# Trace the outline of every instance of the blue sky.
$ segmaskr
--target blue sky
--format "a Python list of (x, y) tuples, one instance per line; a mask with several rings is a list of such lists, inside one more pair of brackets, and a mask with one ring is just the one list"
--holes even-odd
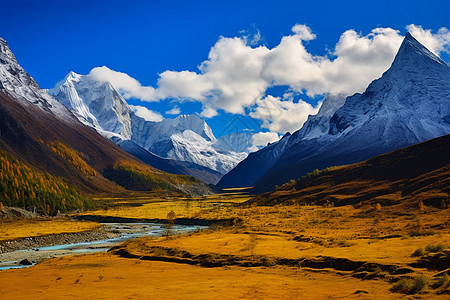
[[(428, 29), (441, 44), (434, 46), (444, 60), (449, 61), (448, 51), (447, 33), (442, 31), (437, 35), (440, 28), (449, 26), (450, 1), (316, 1), (194, 1), (8, 1), (1, 4), (0, 35), (6, 39), (21, 64), (43, 88), (51, 88), (71, 70), (81, 74), (88, 74), (93, 68), (105, 66), (109, 69), (96, 75), (109, 78), (109, 71), (125, 73), (145, 86), (155, 88), (157, 96), (142, 102), (133, 95), (130, 104), (144, 106), (166, 117), (175, 117), (165, 112), (178, 107), (184, 113), (202, 113), (217, 136), (226, 132), (226, 125), (237, 118), (253, 131), (269, 131), (280, 134), (298, 128), (309, 113), (314, 113), (325, 92), (341, 92), (348, 93), (360, 90), (365, 81), (356, 82), (342, 91), (329, 82), (309, 82), (301, 76), (293, 78), (279, 73), (283, 65), (267, 68), (269, 58), (296, 55), (305, 49), (314, 59), (316, 69), (320, 57), (326, 57), (331, 62), (341, 55), (344, 62), (346, 55), (353, 55), (342, 46), (338, 56), (336, 46), (346, 31), (353, 29), (358, 35), (350, 37), (358, 41), (366, 37), (375, 51), (382, 48), (373, 44), (374, 36), (381, 35), (392, 42), (392, 50), (398, 45), (398, 38), (392, 32), (374, 33), (368, 36), (374, 28), (391, 28), (398, 31), (396, 35), (403, 36), (407, 25), (413, 24), (422, 29), (424, 39)], [(238, 86), (239, 78), (230, 78), (241, 71), (237, 65), (225, 75), (215, 70), (224, 64), (212, 63), (207, 57), (214, 46), (225, 63), (233, 49), (248, 50), (248, 60), (255, 58), (255, 64), (264, 64), (265, 75), (262, 84), (259, 77)], [(292, 43), (297, 45), (296, 52), (270, 51), (280, 46), (283, 37), (292, 37)], [(249, 98), (229, 105), (231, 97)], [(341, 67), (335, 66), (336, 70), (353, 69), (353, 65), (346, 66), (343, 62)], [(384, 54), (385, 65), (393, 55), (391, 50)], [(230, 97), (216, 96), (224, 93), (230, 88), (233, 92)], [(291, 72), (310, 72), (300, 66)], [(177, 93), (169, 91), (172, 86), (182, 87)], [(207, 67), (199, 72), (199, 66), (208, 60)], [(348, 78), (358, 77), (363, 68)], [(180, 75), (189, 75), (189, 82), (184, 79)], [(242, 46), (234, 37), (246, 42)], [(366, 78), (377, 76), (379, 70)], [(164, 87), (158, 89), (158, 79)], [(318, 79), (324, 71), (317, 71)], [(304, 26), (293, 30), (296, 24)], [(231, 87), (223, 82), (233, 82)], [(194, 92), (191, 85), (198, 85)], [(259, 47), (261, 51), (250, 51)], [(298, 125), (294, 125), (298, 114)], [(372, 60), (366, 54), (365, 60)], [(171, 75), (163, 78), (160, 74)], [(276, 116), (272, 115), (272, 106)], [(185, 74), (179, 71), (190, 71)]]

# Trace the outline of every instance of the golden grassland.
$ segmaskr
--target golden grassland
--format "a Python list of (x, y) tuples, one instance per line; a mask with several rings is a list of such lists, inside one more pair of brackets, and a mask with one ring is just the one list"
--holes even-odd
[[(318, 299), (347, 298), (368, 299), (368, 295), (372, 298), (385, 299), (389, 287), (382, 282), (373, 281), (365, 281), (329, 273), (303, 272), (297, 268), (274, 267), (270, 268), (261, 267), (251, 268), (231, 267), (209, 268), (174, 263), (141, 261), (121, 258), (111, 254), (95, 254), (54, 259), (25, 270), (10, 270), (0, 272), (0, 279), (3, 285), (2, 294), (5, 299), (24, 299), (24, 295), (34, 299), (199, 299)], [(391, 294), (389, 299), (402, 299), (401, 295)], [(357, 289), (366, 291), (370, 294), (356, 294)]]
[(229, 209), (250, 199), (248, 195), (238, 193), (222, 194), (202, 197), (200, 198), (184, 198), (162, 193), (154, 193), (149, 196), (137, 196), (133, 198), (93, 198), (99, 209), (92, 211), (87, 211), (82, 215), (91, 215), (108, 216), (132, 218), (163, 219), (167, 218), (167, 213), (173, 210), (176, 214), (176, 218), (197, 218), (218, 219), (225, 218), (219, 214), (223, 212), (220, 206)]
[(25, 237), (29, 237), (42, 236), (52, 234), (81, 232), (95, 230), (101, 226), (98, 222), (76, 221), (64, 218), (44, 218), (40, 219), (22, 219), (0, 220), (0, 241), (8, 240), (12, 240)]
[[(240, 191), (228, 191), (229, 193), (199, 198), (177, 198), (172, 195), (156, 194), (132, 198), (97, 198), (97, 207), (104, 208), (83, 214), (136, 218), (166, 218), (168, 212), (173, 210), (178, 218), (185, 217), (203, 219), (235, 219), (234, 226), (223, 227), (215, 226), (211, 229), (179, 236), (169, 236), (161, 238), (144, 238), (128, 241), (110, 253), (68, 257), (48, 261), (27, 269), (0, 271), (0, 282), (12, 287), (1, 292), (9, 299), (28, 297), (36, 299), (45, 298), (175, 299), (234, 299), (238, 298), (265, 299), (334, 299), (347, 298), (370, 299), (399, 299), (411, 296), (389, 290), (400, 279), (412, 281), (421, 276), (429, 282), (413, 295), (418, 299), (448, 299), (449, 282), (436, 287), (438, 269), (410, 266), (427, 255), (426, 251), (417, 257), (411, 256), (416, 250), (438, 245), (443, 249), (450, 244), (450, 218), (449, 209), (440, 209), (430, 206), (374, 206), (370, 205), (337, 207), (329, 206), (259, 206), (243, 203), (251, 198)], [(364, 264), (364, 271), (334, 265), (334, 260), (340, 259)], [(332, 261), (323, 267), (306, 266), (301, 263), (308, 260), (322, 261), (328, 257)], [(407, 273), (396, 273), (388, 270), (389, 266), (407, 270)], [(219, 263), (214, 267), (205, 267), (205, 263)], [(27, 293), (22, 289), (25, 284)]]

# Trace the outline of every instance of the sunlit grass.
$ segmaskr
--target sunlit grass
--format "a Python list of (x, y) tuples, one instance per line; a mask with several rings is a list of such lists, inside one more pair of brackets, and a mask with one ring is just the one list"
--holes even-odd
[(64, 218), (52, 218), (47, 219), (24, 219), (4, 220), (0, 221), (0, 241), (5, 240), (11, 240), (24, 237), (42, 236), (51, 234), (66, 233), (80, 232), (93, 230), (100, 227), (102, 225), (95, 222), (75, 221)]

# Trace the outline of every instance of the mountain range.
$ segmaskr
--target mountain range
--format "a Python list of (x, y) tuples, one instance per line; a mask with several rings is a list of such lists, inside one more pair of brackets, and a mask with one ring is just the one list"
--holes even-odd
[[(379, 79), (373, 81), (364, 92), (349, 96), (327, 94), (318, 113), (310, 116), (301, 129), (292, 134), (287, 133), (277, 142), (251, 154), (253, 132), (232, 133), (216, 139), (207, 123), (196, 115), (183, 115), (158, 121), (146, 120), (131, 107), (111, 83), (98, 81), (89, 75), (81, 75), (71, 72), (51, 90), (43, 90), (19, 64), (5, 41), (0, 39), (0, 133), (0, 148), (22, 161), (40, 170), (62, 178), (89, 193), (120, 191), (124, 188), (135, 189), (170, 188), (181, 192), (194, 182), (200, 192), (208, 189), (198, 181), (171, 174), (190, 175), (223, 188), (253, 186), (255, 192), (267, 191), (292, 179), (296, 179), (313, 170), (359, 162), (375, 156), (450, 133), (450, 67), (407, 33), (391, 66)], [(139, 172), (139, 176), (131, 176), (130, 172)], [(135, 183), (131, 178), (140, 178)], [(151, 176), (141, 175), (148, 172)]]
[[(1, 173), (11, 173), (11, 165), (20, 166), (25, 163), (27, 172), (35, 172), (43, 181), (37, 184), (42, 187), (44, 181), (55, 186), (70, 185), (65, 190), (70, 190), (74, 187), (86, 194), (115, 193), (126, 193), (125, 188), (133, 190), (165, 190), (175, 192), (198, 194), (211, 193), (210, 189), (204, 183), (189, 176), (175, 175), (163, 172), (142, 162), (112, 142), (79, 121), (79, 117), (75, 115), (56, 99), (40, 88), (36, 82), (19, 64), (4, 39), (0, 39), (0, 148), (10, 162), (2, 164)], [(12, 190), (14, 196), (25, 192), (21, 189), (30, 182), (21, 186), (16, 184), (11, 176), (12, 184), (17, 190)], [(43, 194), (41, 205), (54, 204), (48, 194)], [(0, 193), (0, 197), (12, 198), (11, 197)]]
[(291, 135), (287, 134), (279, 141), (251, 154), (222, 178), (218, 185), (220, 187), (233, 187), (254, 186), (254, 192), (267, 191), (292, 179), (296, 179), (313, 170), (359, 162), (374, 156), (450, 133), (450, 67), (416, 40), (411, 34), (407, 33), (390, 68), (378, 79), (372, 82), (362, 94), (358, 93), (343, 99), (340, 95), (326, 97), (317, 115), (310, 116), (302, 128)]
[[(176, 167), (177, 172), (195, 176), (209, 183), (217, 183), (221, 177), (247, 156), (251, 143), (252, 134), (244, 133), (233, 134), (216, 139), (211, 129), (206, 122), (196, 115), (181, 115), (173, 119), (168, 118), (158, 122), (147, 120), (135, 113), (116, 89), (108, 82), (101, 82), (88, 75), (80, 75), (71, 71), (64, 79), (56, 84), (49, 92), (65, 106), (72, 111), (81, 122), (93, 128), (101, 134), (122, 146), (128, 151), (133, 150), (133, 155), (139, 152), (142, 156), (146, 151), (153, 155), (152, 161), (156, 161), (158, 157), (171, 160), (169, 164), (173, 166), (179, 162), (183, 162)], [(173, 168), (165, 168), (166, 163), (161, 161), (159, 165), (164, 171), (173, 172)], [(123, 141), (131, 141), (133, 146), (129, 143), (123, 143)], [(138, 150), (137, 146), (144, 148)], [(200, 168), (202, 172), (198, 172)]]

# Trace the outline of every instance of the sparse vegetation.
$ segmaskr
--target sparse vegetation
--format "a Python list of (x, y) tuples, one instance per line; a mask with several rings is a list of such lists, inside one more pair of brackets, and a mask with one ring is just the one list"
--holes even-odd
[(423, 248), (418, 248), (410, 255), (413, 257), (418, 257), (424, 255), (426, 253)]
[(344, 166), (331, 166), (324, 169), (318, 170), (320, 169), (316, 169), (311, 172), (308, 173), (300, 178), (299, 180), (307, 180), (315, 178), (320, 176), (331, 171), (336, 170), (343, 167)]
[(430, 244), (426, 245), (425, 250), (426, 252), (433, 253), (437, 253), (442, 251), (448, 248), (448, 246), (444, 244), (438, 243), (440, 244)]
[(54, 141), (49, 144), (50, 149), (76, 168), (77, 169), (86, 175), (91, 176), (95, 176), (99, 175), (97, 171), (86, 163), (86, 161), (82, 159), (83, 154), (76, 151), (63, 143), (59, 141)]
[(438, 288), (442, 289), (446, 289), (450, 287), (450, 276), (445, 273), (443, 275), (434, 280), (431, 286), (435, 289), (439, 289)]
[(405, 278), (401, 279), (393, 285), (391, 291), (396, 292), (407, 294), (414, 294), (418, 293), (422, 291), (429, 285), (431, 281), (427, 276), (423, 275), (419, 275), (412, 279), (409, 278)]
[(428, 244), (424, 247), (426, 248), (417, 248), (411, 255), (411, 257), (419, 257), (425, 255), (429, 253), (436, 253), (441, 252), (449, 247), (447, 245), (442, 243), (437, 243), (439, 244)]

